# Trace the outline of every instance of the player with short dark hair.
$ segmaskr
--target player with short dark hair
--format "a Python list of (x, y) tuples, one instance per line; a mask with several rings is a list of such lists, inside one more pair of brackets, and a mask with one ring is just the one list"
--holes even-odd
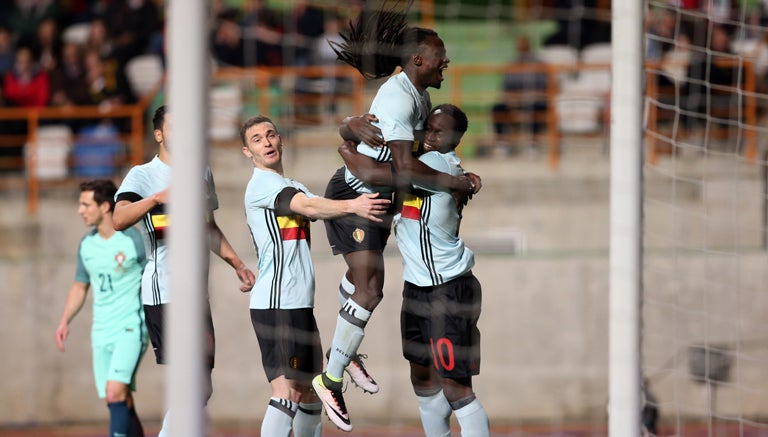
[(390, 200), (377, 198), (378, 194), (365, 194), (349, 200), (332, 200), (314, 195), (300, 182), (286, 178), (283, 171), (283, 143), (276, 126), (267, 116), (255, 116), (246, 121), (240, 131), (243, 154), (252, 161), (254, 169), (247, 186), (244, 198), (247, 222), (259, 260), (259, 274), (250, 296), (250, 311), (252, 323), (260, 346), (263, 366), (273, 393), (262, 422), (261, 436), (288, 436), (293, 431), (296, 437), (313, 437), (320, 434), (320, 414), (322, 405), (310, 386), (313, 376), (322, 370), (322, 354), (320, 337), (314, 314), (315, 275), (310, 250), (310, 221), (318, 219), (326, 219), (352, 214), (374, 221), (387, 210)]
[[(364, 140), (357, 145), (358, 152), (376, 162), (389, 162), (392, 167), (392, 183), (387, 186), (376, 186), (367, 183), (344, 166), (334, 174), (327, 187), (325, 197), (335, 199), (350, 199), (365, 193), (377, 193), (391, 198), (397, 187), (410, 187), (412, 183), (419, 183), (449, 191), (456, 190), (468, 195), (479, 189), (480, 182), (477, 176), (454, 176), (435, 171), (411, 156), (417, 137), (415, 132), (421, 131), (431, 108), (428, 87), (440, 88), (444, 71), (449, 62), (443, 42), (434, 30), (408, 26), (405, 16), (412, 2), (385, 2), (379, 10), (353, 24), (342, 43), (331, 43), (338, 58), (358, 69), (367, 78), (385, 77), (393, 73), (398, 66), (403, 68), (400, 73), (389, 78), (378, 90), (369, 112), (378, 116), (375, 122), (382, 137), (368, 136), (358, 128), (359, 124), (352, 120), (339, 131), (345, 140)], [(328, 238), (334, 254), (343, 254), (348, 269), (340, 284), (340, 298), (343, 302), (337, 321), (326, 371), (313, 380), (313, 386), (323, 402), (330, 419), (342, 430), (350, 431), (352, 426), (341, 391), (344, 370), (358, 355), (357, 350), (364, 336), (364, 329), (372, 313), (383, 297), (384, 266), (383, 253), (391, 229), (391, 216), (387, 216), (381, 224), (353, 217), (345, 217), (325, 222)]]
[(135, 227), (116, 232), (113, 226), (112, 217), (116, 187), (112, 180), (101, 180), (84, 181), (80, 186), (78, 213), (92, 230), (79, 241), (77, 268), (55, 336), (58, 348), (63, 352), (65, 340), (69, 337), (69, 325), (85, 304), (89, 288), (93, 289), (93, 317), (91, 331), (94, 379), (99, 397), (105, 399), (110, 413), (109, 436), (143, 436), (143, 427), (136, 413), (132, 392), (135, 388), (136, 372), (147, 346), (147, 333), (141, 303), (141, 279), (146, 259), (141, 235)]
[[(164, 338), (166, 307), (170, 302), (168, 262), (167, 231), (170, 222), (167, 207), (168, 193), (170, 182), (170, 147), (172, 143), (170, 133), (171, 114), (164, 105), (156, 110), (153, 117), (153, 136), (159, 147), (159, 152), (150, 162), (133, 167), (127, 174), (118, 190), (113, 220), (115, 229), (122, 230), (140, 222), (145, 239), (148, 262), (142, 281), (142, 298), (150, 337), (158, 364), (166, 364), (167, 360)], [(226, 238), (214, 219), (214, 212), (219, 206), (211, 169), (207, 168), (200, 181), (200, 188), (205, 189), (209, 249), (233, 267), (241, 283), (240, 291), (249, 291), (255, 280), (253, 272), (246, 267)], [(205, 339), (208, 371), (204, 382), (206, 402), (211, 394), (211, 372), (214, 366), (215, 339), (212, 319), (206, 293)], [(165, 435), (168, 418), (166, 414), (161, 435)]]

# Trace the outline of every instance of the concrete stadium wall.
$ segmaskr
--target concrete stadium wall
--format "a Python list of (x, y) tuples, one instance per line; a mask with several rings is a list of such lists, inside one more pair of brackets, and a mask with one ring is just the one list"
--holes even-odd
[[(481, 321), (483, 362), (481, 375), (475, 379), (477, 393), (493, 421), (537, 421), (594, 420), (603, 416), (607, 398), (608, 273), (606, 257), (542, 259), (481, 254), (474, 270), (484, 287), (484, 303)], [(1, 371), (5, 375), (0, 400), (5, 407), (0, 412), (0, 423), (10, 424), (105, 420), (107, 411), (94, 392), (90, 359), (89, 332), (90, 307), (85, 309), (73, 325), (66, 353), (59, 353), (52, 338), (75, 264), (70, 259), (1, 264), (0, 274), (13, 291), (34, 289), (38, 292), (7, 293), (0, 315), (6, 324)], [(232, 271), (219, 260), (212, 267), (212, 303), (217, 336), (217, 364), (214, 373), (214, 394), (208, 406), (212, 420), (235, 421), (259, 421), (270, 393), (261, 367), (258, 346), (250, 324), (247, 295), (241, 295)], [(384, 299), (368, 326), (361, 352), (369, 354), (368, 367), (383, 389), (374, 396), (349, 387), (346, 397), (353, 418), (360, 421), (416, 420), (418, 406), (410, 388), (407, 364), (400, 354), (399, 329), (399, 257), (387, 256), (388, 276)], [(656, 367), (673, 358), (677, 361), (664, 367), (666, 374), (653, 376), (652, 387), (663, 403), (682, 414), (695, 416), (706, 408), (706, 388), (688, 379), (685, 356), (679, 354), (684, 347), (704, 340), (700, 329), (707, 316), (702, 315), (701, 320), (655, 317), (644, 322), (652, 328), (643, 353)], [(758, 415), (768, 410), (768, 403), (758, 395), (745, 402), (736, 402), (748, 393), (768, 390), (768, 370), (759, 361), (735, 360), (739, 386), (727, 385), (717, 393), (724, 414)], [(338, 307), (335, 291), (344, 267), (338, 258), (318, 256), (317, 316), (325, 346), (329, 344)], [(136, 398), (142, 417), (160, 419), (163, 409), (163, 380), (165, 368), (155, 364), (153, 354), (149, 350), (140, 370)], [(734, 320), (746, 326), (762, 327), (768, 297), (732, 308)], [(729, 259), (676, 259), (677, 275), (699, 278), (710, 264)], [(739, 260), (748, 270), (763, 270), (765, 255), (741, 256)], [(661, 293), (675, 296), (681, 305), (698, 300), (695, 292), (683, 295), (673, 285)], [(763, 277), (741, 278), (741, 289), (760, 289)], [(660, 257), (646, 261), (651, 268), (663, 267), (670, 260)], [(713, 306), (728, 306), (732, 298), (724, 293)], [(682, 306), (674, 311), (689, 312), (693, 307)], [(248, 256), (246, 262), (255, 266), (255, 260)]]

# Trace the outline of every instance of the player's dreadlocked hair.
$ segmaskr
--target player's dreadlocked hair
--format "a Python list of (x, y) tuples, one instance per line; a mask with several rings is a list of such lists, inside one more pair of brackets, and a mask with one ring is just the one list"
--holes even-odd
[(416, 53), (419, 44), (429, 36), (438, 36), (434, 30), (416, 27), (409, 27), (406, 20), (406, 15), (414, 0), (397, 0), (389, 1), (385, 0), (382, 4), (380, 9), (369, 16), (362, 15), (356, 26), (351, 20), (349, 34), (339, 33), (344, 42), (328, 41), (331, 47), (337, 55), (338, 59), (354, 67), (367, 79), (381, 78), (391, 75), (398, 66), (405, 65), (412, 54)]

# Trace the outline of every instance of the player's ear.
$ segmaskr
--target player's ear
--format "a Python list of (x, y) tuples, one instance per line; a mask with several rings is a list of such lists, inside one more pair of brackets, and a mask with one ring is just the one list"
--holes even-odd
[(153, 132), (154, 138), (157, 143), (159, 143), (163, 141), (163, 135), (161, 130), (159, 129), (155, 129)]
[(415, 65), (420, 66), (422, 65), (423, 59), (420, 55), (414, 55), (413, 57), (413, 61)]
[(241, 149), (243, 154), (247, 157), (252, 159), (253, 157), (250, 151), (246, 146), (242, 146), (242, 148)]

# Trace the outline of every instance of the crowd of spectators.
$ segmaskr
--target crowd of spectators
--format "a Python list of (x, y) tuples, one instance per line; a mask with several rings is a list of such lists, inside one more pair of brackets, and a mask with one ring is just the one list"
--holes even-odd
[[(0, 2), (0, 106), (10, 107), (75, 106), (105, 106), (135, 103), (140, 97), (127, 76), (126, 67), (131, 60), (139, 55), (156, 54), (165, 66), (165, 2), (160, 0), (10, 0)], [(243, 67), (296, 65), (305, 66), (333, 63), (336, 55), (328, 52), (327, 39), (337, 39), (341, 23), (345, 24), (349, 17), (358, 17), (363, 1), (350, 1), (336, 7), (300, 0), (293, 1), (288, 9), (273, 9), (263, 0), (243, 0), (239, 2), (212, 0), (208, 33), (210, 37), (210, 55), (214, 65)], [(0, 132), (21, 138), (26, 132), (26, 122), (17, 120), (0, 120)], [(21, 144), (11, 146), (0, 148), (0, 155), (20, 155)], [(69, 124), (76, 130), (95, 120), (68, 120)], [(68, 38), (68, 30), (77, 27), (85, 30), (80, 38)]]
[[(665, 5), (651, 9), (646, 20), (646, 61), (661, 63), (656, 79), (661, 101), (672, 102), (678, 98), (684, 111), (683, 122), (687, 130), (696, 130), (708, 124), (723, 126), (743, 116), (743, 102), (741, 89), (746, 82), (746, 74), (753, 74), (755, 81), (755, 92), (768, 92), (768, 81), (766, 81), (765, 56), (768, 52), (766, 27), (768, 23), (768, 0), (674, 0)], [(745, 68), (742, 58), (750, 61), (751, 68)]]
[[(679, 105), (684, 128), (691, 132), (705, 126), (724, 126), (743, 116), (743, 92), (739, 89), (745, 85), (745, 73), (754, 73), (756, 93), (768, 93), (768, 0), (670, 0), (653, 3), (645, 18), (645, 59), (656, 80), (658, 99), (668, 106)], [(547, 74), (542, 71), (536, 74), (516, 72), (506, 74), (502, 82), (501, 99), (491, 108), (495, 150), (506, 150), (510, 148), (508, 132), (516, 130), (525, 134), (521, 142), (535, 145), (546, 127), (541, 113), (552, 104), (545, 95)], [(542, 39), (541, 46), (570, 46), (579, 51), (601, 43), (610, 43), (609, 18), (601, 13), (600, 0), (554, 0), (552, 16), (559, 25), (554, 33)], [(511, 64), (530, 66), (541, 63), (536, 50), (530, 48), (527, 37), (519, 37), (516, 57)], [(751, 69), (744, 68), (743, 58), (751, 62)]]
[(279, 11), (269, 6), (265, 0), (243, 0), (240, 8), (227, 7), (223, 1), (215, 0), (213, 7), (212, 39), (211, 44), (213, 57), (219, 65), (248, 67), (253, 66), (306, 66), (328, 63), (326, 38), (338, 38), (339, 23), (358, 17), (364, 6), (364, 0), (356, 0), (340, 3), (335, 7), (329, 7), (326, 3), (295, 0), (290, 3), (290, 8), (283, 11)]
[[(2, 2), (0, 9), (0, 76), (2, 80), (0, 99), (4, 106), (30, 107), (49, 106), (122, 104), (135, 102), (136, 96), (125, 77), (125, 64), (135, 56), (158, 49), (152, 44), (162, 37), (162, 10), (153, 0), (86, 1), (16, 0), (12, 2)], [(65, 41), (64, 30), (78, 24), (88, 25), (87, 38), (81, 41)]]
[[(137, 97), (126, 77), (125, 66), (133, 58), (141, 54), (154, 53), (164, 58), (164, 6), (162, 0), (15, 0), (0, 3), (0, 103), (5, 106), (32, 106), (97, 105), (135, 102)], [(239, 7), (232, 7), (222, 0), (214, 0), (211, 5), (210, 40), (211, 56), (216, 65), (245, 67), (294, 65), (301, 66), (324, 64), (335, 61), (335, 55), (329, 54), (326, 39), (338, 37), (339, 23), (358, 16), (363, 1), (352, 1), (338, 7), (318, 6), (303, 0), (295, 0), (287, 10), (274, 10), (263, 0), (243, 0)], [(65, 40), (64, 35), (69, 26), (88, 24), (88, 41), (77, 43)]]
[[(66, 1), (46, 0), (14, 0), (0, 2), (0, 106), (27, 108), (33, 107), (86, 105), (103, 106), (134, 103), (137, 98), (125, 75), (125, 64), (136, 56), (153, 50), (152, 42), (162, 38), (162, 10), (154, 0), (70, 0)], [(0, 131), (12, 139), (5, 140), (0, 148), (0, 157), (21, 157), (26, 129), (26, 120), (0, 120)], [(65, 31), (79, 24), (85, 30), (83, 38), (65, 39)], [(71, 120), (67, 122), (76, 130), (90, 120)]]
[[(164, 4), (163, 0), (14, 0), (0, 2), (0, 106), (19, 107), (90, 105), (104, 106), (136, 102), (138, 97), (126, 75), (126, 64), (137, 55), (155, 54), (164, 60), (165, 33)], [(669, 63), (658, 77), (660, 89), (675, 88), (691, 113), (707, 113), (713, 102), (733, 108), (732, 93), (712, 96), (712, 88), (701, 84), (728, 85), (739, 83), (744, 71), (724, 60), (731, 54), (733, 40), (749, 38), (765, 41), (762, 31), (768, 23), (768, 0), (671, 0), (665, 5), (655, 4), (646, 17), (646, 60), (669, 60), (675, 53), (685, 52), (685, 56)], [(327, 2), (294, 0), (288, 9), (275, 9), (265, 0), (243, 0), (239, 2), (212, 0), (209, 27), (211, 58), (215, 65), (240, 67), (293, 65), (298, 66), (324, 65), (336, 62), (327, 40), (339, 39), (338, 31), (352, 18), (360, 16), (365, 4), (363, 0), (350, 1), (331, 8)], [(557, 31), (542, 41), (542, 45), (569, 44), (579, 49), (610, 39), (610, 21), (604, 11), (606, 2), (599, 0), (554, 0), (553, 17), (558, 23)], [(545, 129), (540, 113), (546, 104), (539, 95), (529, 106), (506, 98), (494, 109), (494, 131), (498, 134), (507, 129), (498, 115), (510, 109), (528, 109), (539, 114), (529, 117), (528, 128), (536, 137)], [(75, 25), (87, 26), (87, 38), (74, 42), (65, 38), (66, 30)], [(4, 133), (23, 133), (24, 123), (0, 121)], [(519, 91), (519, 77), (506, 77), (505, 91)], [(530, 62), (537, 54), (524, 49), (516, 63)], [(296, 91), (312, 90), (312, 84), (299, 80)], [(761, 75), (757, 87), (768, 87)], [(543, 85), (538, 81), (533, 88), (541, 92)], [(322, 88), (332, 91), (333, 83)]]

